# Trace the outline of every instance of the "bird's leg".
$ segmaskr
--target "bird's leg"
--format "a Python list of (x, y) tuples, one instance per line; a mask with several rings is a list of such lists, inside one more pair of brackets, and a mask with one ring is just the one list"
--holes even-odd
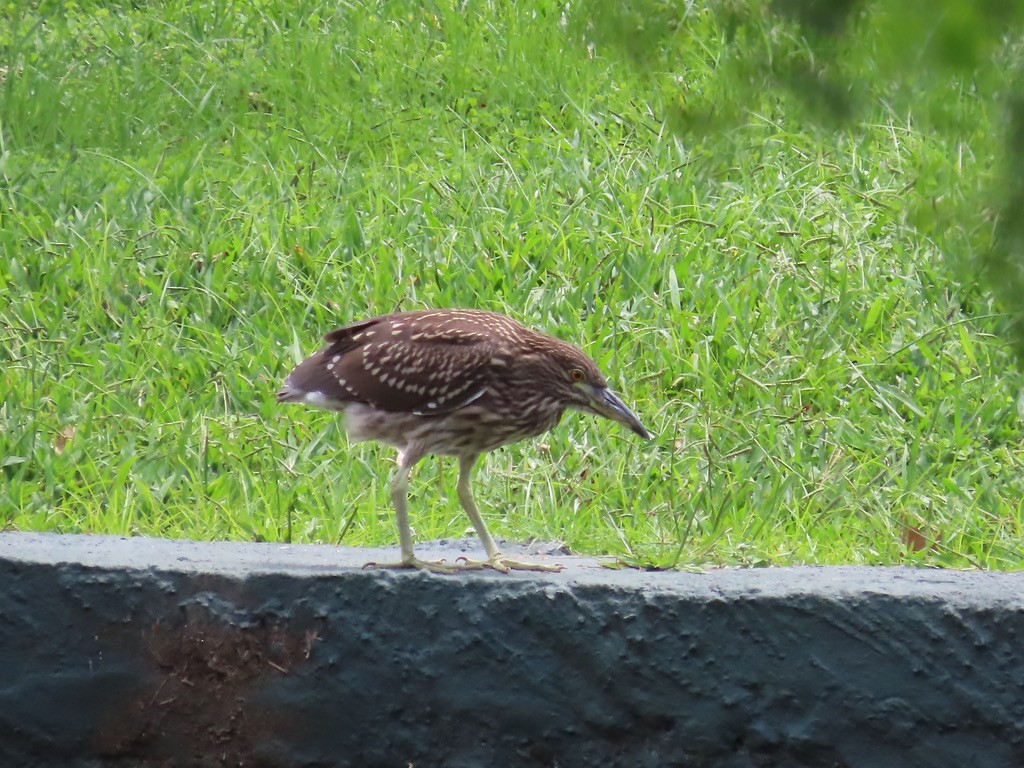
[(412, 468), (422, 457), (422, 452), (409, 446), (398, 455), (398, 466), (392, 478), (391, 489), (392, 500), (395, 508), (401, 553), (401, 560), (396, 563), (367, 563), (364, 567), (391, 569), (413, 568), (440, 573), (453, 573), (459, 571), (461, 567), (438, 562), (420, 560), (415, 557), (413, 537), (408, 514), (408, 484)]
[(500, 552), (489, 531), (476, 505), (472, 494), (471, 485), (472, 472), (479, 455), (459, 459), (459, 477), (457, 487), (458, 496), (463, 507), (471, 521), (483, 545), (489, 559), (501, 557)]
[(492, 568), (507, 574), (511, 570), (526, 570), (559, 572), (565, 567), (557, 564), (550, 565), (512, 561), (506, 558), (499, 550), (488, 530), (486, 524), (475, 503), (471, 488), (471, 480), (473, 469), (480, 454), (478, 454), (459, 458), (459, 477), (457, 486), (458, 496), (480, 539), (487, 554), (487, 561), (474, 561), (464, 557), (458, 559), (464, 562), (463, 568), (477, 569)]

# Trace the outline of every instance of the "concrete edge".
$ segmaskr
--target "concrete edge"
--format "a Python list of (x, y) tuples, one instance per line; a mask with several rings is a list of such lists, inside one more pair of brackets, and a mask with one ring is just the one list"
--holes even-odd
[[(809, 567), (657, 573), (605, 569), (595, 560), (536, 550), (531, 556), (567, 565), (563, 573), (466, 573), (453, 576), (362, 569), (364, 562), (397, 557), (395, 550), (0, 533), (0, 714), (0, 765), (161, 765), (545, 765), (596, 764), (632, 766), (904, 765), (1020, 766), (1024, 757), (1024, 574), (859, 567)], [(476, 542), (440, 542), (417, 547), (424, 558), (478, 556)]]

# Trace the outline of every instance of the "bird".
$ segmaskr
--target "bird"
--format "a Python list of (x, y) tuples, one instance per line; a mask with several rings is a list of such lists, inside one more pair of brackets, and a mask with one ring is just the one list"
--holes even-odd
[[(647, 441), (653, 436), (612, 389), (594, 361), (577, 346), (527, 326), (503, 314), (478, 309), (448, 308), (396, 312), (351, 323), (326, 333), (324, 346), (296, 366), (276, 395), (280, 403), (298, 403), (344, 413), (344, 426), (351, 442), (376, 441), (398, 448), (397, 466), (389, 486), (398, 529), (401, 559), (393, 563), (367, 563), (379, 568), (413, 568), (438, 573), (487, 568), (506, 573), (512, 570), (559, 571), (562, 565), (513, 561), (497, 547), (475, 502), (471, 486), (474, 469), (483, 453), (550, 431), (570, 408), (620, 423)], [(417, 559), (408, 514), (408, 489), (412, 468), (427, 455), (456, 457), (459, 464), (457, 494), (486, 552), (486, 560), (458, 559), (455, 564)]]

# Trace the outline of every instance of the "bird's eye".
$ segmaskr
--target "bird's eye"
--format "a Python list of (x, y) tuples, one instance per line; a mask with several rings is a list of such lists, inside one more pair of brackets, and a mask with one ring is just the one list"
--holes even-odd
[(569, 371), (569, 376), (572, 382), (577, 383), (584, 381), (586, 377), (585, 372), (578, 368), (574, 368)]

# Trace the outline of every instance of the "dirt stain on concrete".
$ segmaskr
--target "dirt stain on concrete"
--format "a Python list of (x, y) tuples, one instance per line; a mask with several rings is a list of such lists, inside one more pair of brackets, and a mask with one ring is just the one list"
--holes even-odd
[(314, 629), (295, 629), (285, 622), (262, 619), (239, 621), (195, 604), (188, 606), (180, 622), (156, 622), (147, 631), (146, 644), (155, 672), (152, 683), (126, 706), (108, 714), (96, 732), (96, 750), (114, 764), (161, 767), (188, 765), (203, 768), (271, 765), (262, 746), (279, 736), (286, 739), (291, 727), (289, 713), (262, 703), (259, 689), (275, 679), (292, 674), (312, 657), (319, 635)]

